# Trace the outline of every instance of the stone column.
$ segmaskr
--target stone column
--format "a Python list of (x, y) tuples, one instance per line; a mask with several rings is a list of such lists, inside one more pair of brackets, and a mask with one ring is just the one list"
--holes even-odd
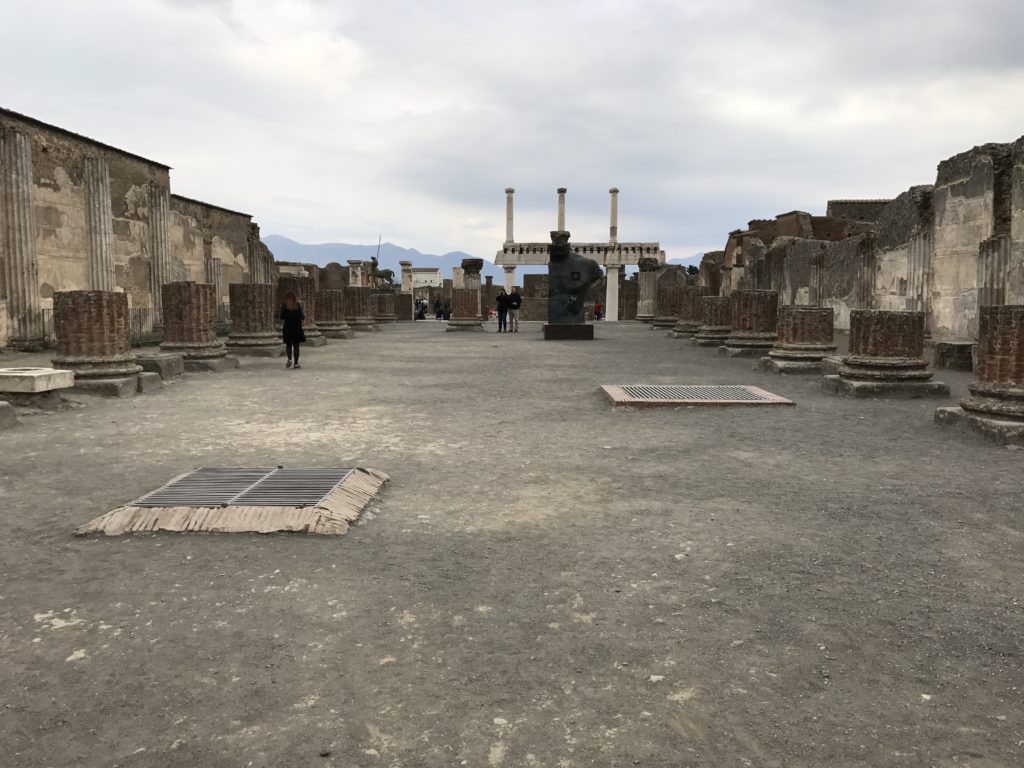
[(559, 231), (565, 231), (565, 196), (567, 189), (563, 187), (557, 189), (558, 196), (557, 229)]
[(511, 292), (515, 286), (515, 280), (516, 266), (503, 266), (504, 274), (504, 286), (506, 293), (511, 293)]
[(371, 305), (371, 295), (369, 287), (359, 286), (347, 286), (345, 290), (345, 303), (346, 321), (353, 330), (359, 332), (370, 332), (379, 330), (375, 318), (375, 312)]
[(870, 310), (852, 310), (850, 317), (849, 355), (844, 357), (838, 375), (824, 376), (822, 380), (823, 392), (860, 397), (890, 396), (911, 397), (939, 396), (948, 398), (949, 388), (943, 383), (930, 381), (932, 374), (923, 358), (925, 318), (923, 312), (913, 312)]
[(206, 283), (213, 285), (215, 289), (215, 294), (218, 305), (222, 304), (223, 300), (221, 280), (221, 260), (213, 257), (212, 252), (213, 241), (212, 238), (204, 238), (204, 263), (205, 279)]
[(505, 188), (506, 198), (506, 230), (505, 245), (509, 245), (514, 242), (513, 225), (513, 196), (515, 190), (511, 187)]
[(452, 267), (452, 277), (451, 279), (453, 288), (461, 288), (465, 287), (464, 280), (464, 270), (460, 267)]
[(317, 324), (317, 313), (315, 280), (307, 274), (306, 276), (298, 275), (283, 275), (278, 278), (277, 289), (277, 306), (279, 307), (283, 304), (285, 295), (290, 291), (294, 292), (302, 306), (304, 315), (303, 328), (307, 344), (311, 346), (321, 346), (326, 344), (327, 340)]
[(483, 259), (475, 258), (462, 259), (461, 265), (463, 273), (463, 287), (466, 289), (475, 290), (477, 295), (477, 305), (476, 314), (478, 319), (482, 319), (481, 314), (481, 272), (483, 265)]
[(216, 335), (217, 304), (213, 285), (187, 281), (167, 283), (162, 286), (161, 295), (164, 323), (163, 327), (164, 339), (160, 346), (162, 351), (180, 354), (184, 359), (186, 370), (198, 371), (219, 370), (238, 367), (237, 357), (227, 357), (224, 345), (219, 342)]
[[(688, 286), (683, 286), (680, 301), (679, 319), (672, 328), (672, 335), (677, 338), (693, 337), (704, 323), (700, 303), (700, 299), (710, 294), (709, 286), (700, 285)], [(724, 324), (729, 325), (728, 321)]]
[(682, 286), (676, 282), (666, 282), (657, 285), (655, 312), (655, 316), (651, 324), (651, 329), (671, 329), (679, 320), (680, 303)]
[(617, 243), (617, 228), (618, 206), (618, 199), (619, 189), (614, 187), (609, 190), (610, 196), (610, 220), (609, 243)]
[(152, 183), (148, 186), (149, 216), (151, 286), (153, 305), (159, 319), (162, 308), (162, 287), (174, 278), (168, 239), (169, 205), (169, 189)]
[(411, 261), (400, 261), (399, 263), (401, 271), (401, 293), (413, 294), (413, 275), (412, 270), (413, 266)]
[(31, 139), (24, 134), (10, 129), (0, 128), (0, 247), (2, 257), (3, 280), (0, 284), (0, 296), (6, 296), (8, 314), (10, 320), (8, 346), (27, 351), (42, 349), (45, 345), (45, 328), (41, 310), (36, 243), (36, 228), (33, 199), (33, 172)]
[(359, 260), (348, 260), (349, 270), (349, 285), (355, 287), (367, 287), (364, 278), (363, 262)]
[(698, 296), (696, 302), (697, 310), (701, 317), (701, 323), (693, 339), (693, 343), (702, 346), (713, 346), (718, 347), (725, 343), (731, 331), (732, 302), (730, 296)]
[(231, 328), (226, 345), (229, 350), (236, 354), (263, 357), (279, 357), (283, 351), (282, 335), (274, 328), (279, 316), (276, 287), (269, 283), (231, 283), (229, 288)]
[(115, 274), (113, 252), (112, 208), (109, 169), (109, 165), (105, 160), (95, 157), (86, 157), (84, 163), (84, 172), (87, 226), (89, 241), (89, 285), (93, 291), (115, 291)]
[(722, 353), (732, 357), (760, 357), (775, 344), (777, 337), (778, 307), (778, 292), (768, 290), (734, 290), (730, 296), (732, 311), (731, 331), (725, 343), (720, 349)]
[(321, 290), (316, 293), (317, 313), (317, 324), (326, 338), (352, 339), (355, 335), (354, 330), (349, 326), (346, 320), (345, 290)]
[(619, 284), (622, 272), (622, 266), (607, 266), (606, 272), (605, 320), (616, 322), (619, 320)]
[(395, 310), (395, 299), (394, 294), (388, 293), (374, 294), (375, 303), (375, 316), (378, 323), (392, 323), (397, 322), (397, 316)]
[(834, 312), (832, 308), (811, 307), (791, 305), (780, 307), (778, 317), (778, 341), (765, 357), (758, 361), (758, 369), (771, 373), (820, 373), (822, 369), (822, 359), (834, 353), (837, 348), (833, 342)]
[(479, 290), (470, 288), (453, 288), (453, 294), (452, 315), (446, 327), (446, 331), (464, 331), (483, 332), (482, 319), (479, 312)]
[(649, 322), (653, 321), (655, 314), (656, 291), (658, 272), (660, 264), (656, 258), (650, 257), (642, 257), (638, 263), (639, 268), (638, 285), (639, 293), (636, 320), (643, 322)]
[(138, 388), (138, 374), (142, 369), (137, 363), (130, 344), (128, 294), (109, 291), (67, 291), (54, 294), (54, 328), (56, 340), (56, 351), (53, 361), (54, 367), (75, 371), (75, 387), (100, 394), (125, 397), (135, 394)]

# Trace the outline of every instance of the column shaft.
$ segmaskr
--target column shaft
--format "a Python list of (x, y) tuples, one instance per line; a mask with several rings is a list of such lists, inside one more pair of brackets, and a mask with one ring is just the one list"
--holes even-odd
[(85, 162), (86, 210), (88, 227), (89, 247), (89, 276), (90, 288), (95, 291), (115, 291), (115, 276), (113, 250), (112, 211), (109, 166), (105, 160), (94, 157), (86, 157)]
[(513, 217), (514, 213), (513, 202), (514, 189), (510, 187), (505, 189), (506, 195), (506, 231), (505, 244), (508, 245), (514, 243), (513, 228)]
[(619, 321), (619, 283), (622, 270), (622, 266), (608, 266), (606, 273), (606, 293), (604, 315), (606, 321)]
[(167, 188), (151, 183), (149, 190), (150, 213), (149, 217), (150, 241), (151, 287), (154, 307), (158, 312), (162, 310), (162, 287), (173, 280), (170, 252), (168, 244), (169, 192)]

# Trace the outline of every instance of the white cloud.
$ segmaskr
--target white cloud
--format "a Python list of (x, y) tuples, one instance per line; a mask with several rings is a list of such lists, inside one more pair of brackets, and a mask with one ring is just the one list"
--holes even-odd
[(11, 65), (0, 70), (2, 105), (168, 163), (177, 192), (253, 213), (266, 231), (309, 241), (373, 242), (377, 236), (428, 252), (462, 250), (490, 258), (504, 239), (504, 187), (516, 186), (516, 234), (518, 239), (542, 239), (554, 223), (556, 186), (568, 186), (568, 226), (580, 240), (607, 234), (608, 187), (620, 187), (620, 239), (660, 240), (674, 258), (723, 244), (727, 232), (751, 219), (797, 208), (821, 211), (829, 197), (894, 195), (914, 184), (931, 182), (939, 160), (978, 143), (1016, 139), (1024, 125), (1024, 57), (1014, 37), (1024, 21), (1024, 6), (1009, 0), (980, 0), (971, 4), (866, 0), (855, 7), (812, 0), (706, 0), (589, 0), (497, 2), (493, 0), (380, 0), (374, 3), (318, 0), (53, 0), (6, 10), (0, 45)]

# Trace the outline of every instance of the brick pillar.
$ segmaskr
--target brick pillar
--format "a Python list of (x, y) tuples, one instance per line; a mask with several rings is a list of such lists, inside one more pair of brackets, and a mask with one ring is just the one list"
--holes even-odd
[(375, 316), (378, 323), (393, 323), (397, 321), (397, 316), (395, 310), (395, 299), (394, 294), (388, 293), (374, 295), (375, 303)]
[(283, 275), (278, 278), (277, 289), (277, 299), (278, 309), (283, 304), (285, 295), (290, 291), (294, 292), (303, 309), (304, 317), (303, 328), (307, 343), (311, 346), (323, 346), (327, 341), (317, 324), (317, 314), (315, 284), (313, 277), (294, 275)]
[(217, 305), (214, 286), (189, 281), (165, 283), (161, 288), (161, 302), (163, 310), (163, 325), (164, 339), (160, 346), (163, 351), (179, 354), (188, 362), (222, 358), (226, 356), (226, 349), (216, 338)]
[(280, 356), (282, 349), (282, 336), (274, 329), (279, 309), (275, 286), (268, 283), (231, 283), (229, 288), (231, 327), (226, 346), (234, 354), (265, 357), (273, 357)]
[(128, 294), (109, 291), (80, 291), (57, 292), (54, 296), (54, 327), (56, 339), (56, 351), (53, 361), (54, 367), (75, 371), (76, 379), (101, 379), (133, 377), (142, 369), (136, 362), (130, 346)]
[(644, 257), (639, 260), (638, 288), (639, 292), (636, 320), (644, 322), (650, 322), (654, 319), (655, 313), (657, 274), (660, 264), (657, 259), (650, 257)]
[(758, 367), (771, 373), (810, 373), (821, 372), (821, 359), (835, 352), (836, 347), (833, 343), (834, 309), (791, 305), (780, 307), (778, 318), (778, 341), (768, 353), (768, 357), (761, 358)]
[(843, 359), (840, 375), (843, 379), (878, 381), (927, 381), (933, 377), (923, 356), (924, 346), (924, 312), (887, 311), (879, 310), (852, 310), (850, 317), (849, 355)]
[(482, 322), (479, 312), (479, 290), (475, 288), (453, 288), (452, 316), (447, 325), (446, 331), (483, 331)]
[(703, 296), (697, 295), (696, 306), (701, 318), (699, 327), (693, 339), (694, 343), (703, 346), (721, 346), (728, 337), (731, 331), (731, 317), (732, 309), (730, 296)]
[(1024, 305), (1001, 305), (979, 307), (979, 330), (977, 375), (979, 380), (969, 386), (970, 395), (961, 401), (961, 407), (966, 411), (985, 417), (1016, 422), (1024, 422)]
[(476, 313), (477, 317), (482, 319), (481, 314), (481, 271), (483, 267), (483, 259), (475, 258), (467, 258), (462, 260), (461, 265), (463, 276), (463, 280), (462, 287), (469, 289), (475, 289), (477, 292), (477, 304)]
[(317, 296), (318, 326), (326, 337), (333, 338), (349, 339), (354, 337), (354, 331), (346, 321), (345, 290), (319, 290)]
[[(703, 324), (704, 325), (700, 300), (711, 293), (709, 287), (704, 285), (684, 285), (681, 290), (678, 320), (672, 328), (673, 335), (677, 338), (694, 336)], [(729, 326), (728, 321), (724, 325)]]
[(681, 299), (681, 291), (684, 286), (676, 282), (665, 282), (657, 286), (655, 310), (655, 316), (651, 325), (652, 329), (670, 329), (678, 322)]
[(724, 346), (731, 351), (743, 350), (745, 354), (758, 354), (772, 347), (777, 339), (778, 305), (778, 292), (769, 290), (736, 290), (730, 295), (732, 316), (731, 321), (732, 330)]
[(375, 320), (375, 312), (371, 305), (371, 295), (369, 287), (350, 285), (344, 289), (345, 297), (346, 321), (353, 330), (359, 332), (369, 332), (379, 330)]

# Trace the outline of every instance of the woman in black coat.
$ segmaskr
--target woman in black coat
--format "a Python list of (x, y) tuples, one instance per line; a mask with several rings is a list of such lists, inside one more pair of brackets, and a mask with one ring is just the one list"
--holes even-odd
[(280, 312), (283, 340), (286, 346), (287, 359), (286, 368), (300, 368), (299, 360), (300, 344), (306, 341), (303, 326), (304, 315), (301, 303), (297, 299), (295, 291), (287, 291)]

